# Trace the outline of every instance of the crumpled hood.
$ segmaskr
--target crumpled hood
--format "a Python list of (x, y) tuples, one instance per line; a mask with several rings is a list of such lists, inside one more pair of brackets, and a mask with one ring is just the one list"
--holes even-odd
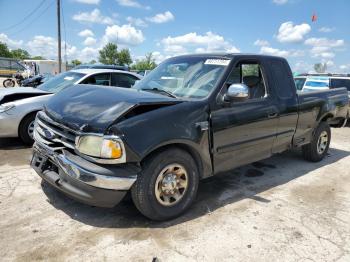
[(16, 87), (12, 88), (1, 88), (0, 91), (0, 104), (5, 103), (12, 102), (17, 100), (36, 96), (50, 94), (47, 92), (39, 89), (28, 87)]
[(110, 87), (91, 85), (76, 85), (67, 88), (54, 95), (48, 102), (45, 107), (45, 112), (54, 120), (73, 129), (88, 132), (105, 132), (108, 127), (122, 118), (127, 113), (140, 106), (155, 105), (164, 106), (178, 103), (182, 101), (173, 98), (153, 93), (128, 88)]

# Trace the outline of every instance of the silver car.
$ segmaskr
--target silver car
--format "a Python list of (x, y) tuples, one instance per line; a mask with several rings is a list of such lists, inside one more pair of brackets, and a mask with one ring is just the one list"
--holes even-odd
[(104, 69), (78, 69), (63, 73), (49, 80), (36, 88), (24, 87), (4, 89), (0, 90), (0, 137), (18, 137), (26, 144), (31, 145), (33, 141), (34, 120), (37, 112), (43, 109), (44, 104), (49, 100), (52, 95), (69, 86), (79, 84), (89, 84), (124, 87), (128, 88), (134, 85), (135, 81), (140, 80), (141, 76), (127, 71)]

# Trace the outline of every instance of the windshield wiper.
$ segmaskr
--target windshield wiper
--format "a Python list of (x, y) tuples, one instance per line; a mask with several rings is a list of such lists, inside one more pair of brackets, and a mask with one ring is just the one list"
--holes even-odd
[(144, 91), (148, 91), (153, 92), (162, 93), (170, 97), (175, 98), (179, 98), (172, 93), (168, 91), (162, 89), (156, 88), (145, 88), (140, 90)]

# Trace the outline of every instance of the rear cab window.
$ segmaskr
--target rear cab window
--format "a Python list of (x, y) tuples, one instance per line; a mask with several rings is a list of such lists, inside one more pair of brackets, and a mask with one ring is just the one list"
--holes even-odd
[(347, 88), (347, 89), (350, 93), (350, 78), (331, 78), (330, 82), (330, 86), (332, 89), (335, 88), (339, 88), (343, 87)]
[(273, 80), (277, 94), (279, 97), (284, 99), (293, 98), (296, 91), (295, 84), (292, 77), (290, 70), (287, 69), (285, 63), (279, 60), (274, 60), (270, 62), (271, 70), (273, 76)]

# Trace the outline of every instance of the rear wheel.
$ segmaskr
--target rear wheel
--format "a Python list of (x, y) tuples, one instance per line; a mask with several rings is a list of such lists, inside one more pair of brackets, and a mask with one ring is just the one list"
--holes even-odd
[(328, 151), (331, 139), (331, 131), (329, 125), (325, 122), (321, 122), (317, 128), (314, 135), (312, 140), (311, 143), (302, 147), (303, 155), (306, 160), (314, 162), (318, 162), (322, 160), (324, 158)]
[(139, 175), (137, 180), (133, 186), (131, 191), (133, 201), (140, 212), (147, 217), (154, 220), (164, 220), (179, 216), (182, 213), (191, 205), (195, 198), (197, 192), (199, 176), (198, 169), (194, 160), (188, 152), (178, 149), (171, 149), (158, 153), (146, 160)]
[(10, 87), (14, 87), (15, 85), (15, 81), (11, 79), (7, 79), (3, 81), (3, 85), (5, 88)]
[(34, 131), (34, 125), (36, 114), (37, 113), (32, 113), (24, 118), (21, 123), (19, 127), (19, 136), (22, 141), (27, 145), (32, 145), (34, 142), (34, 137), (33, 139)]

